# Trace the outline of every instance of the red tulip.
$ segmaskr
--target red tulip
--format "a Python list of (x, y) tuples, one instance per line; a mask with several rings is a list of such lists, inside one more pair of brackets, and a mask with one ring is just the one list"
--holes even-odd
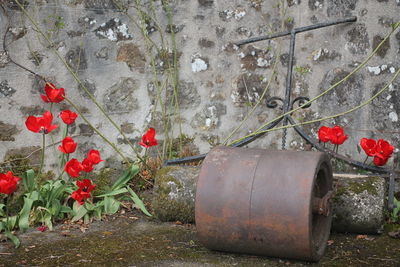
[(321, 142), (326, 142), (330, 141), (331, 135), (331, 128), (324, 126), (320, 127), (320, 128), (318, 132), (318, 137)]
[(77, 144), (71, 137), (67, 136), (62, 140), (62, 145), (61, 145), (57, 148), (62, 152), (66, 154), (69, 154), (75, 152), (77, 145)]
[(15, 191), (19, 180), (21, 180), (21, 178), (14, 176), (12, 172), (10, 171), (6, 172), (8, 173), (0, 173), (0, 193), (6, 194), (10, 195), (11, 194)]
[(70, 176), (75, 178), (79, 176), (81, 171), (83, 170), (83, 166), (82, 165), (77, 159), (73, 158), (74, 159), (69, 160), (66, 164), (64, 168), (65, 172), (67, 172)]
[(339, 145), (343, 144), (346, 139), (347, 141), (348, 135), (345, 135), (344, 132), (343, 128), (340, 126), (334, 126), (331, 130), (331, 134), (330, 141), (332, 144)]
[(90, 160), (86, 158), (87, 159), (85, 159), (82, 161), (83, 171), (87, 172), (91, 172), (93, 169), (93, 164)]
[(377, 166), (382, 166), (386, 164), (389, 158), (390, 157), (383, 158), (376, 156), (375, 156), (373, 160), (373, 163)]
[(75, 123), (74, 122), (78, 116), (78, 114), (69, 110), (64, 110), (60, 112), (59, 117), (62, 119), (65, 124), (69, 125), (73, 123)]
[(103, 161), (100, 156), (100, 152), (97, 150), (91, 149), (88, 153), (87, 159), (91, 162), (93, 163), (91, 164), (97, 164), (101, 162), (102, 161)]
[(376, 146), (376, 156), (384, 158), (390, 158), (394, 150), (394, 146), (390, 145), (390, 143), (383, 139), (379, 139)]
[(376, 152), (376, 141), (373, 139), (362, 138), (360, 141), (360, 144), (362, 148), (368, 156), (375, 156)]
[(56, 103), (58, 103), (64, 100), (65, 96), (64, 88), (60, 88), (58, 89), (51, 83), (46, 83), (45, 88), (45, 95), (41, 95), (42, 100), (47, 103), (51, 102)]
[(374, 139), (372, 139), (363, 138), (360, 140), (360, 144), (363, 149), (368, 156), (372, 156), (374, 157), (373, 162), (376, 166), (382, 166), (386, 164), (388, 160), (391, 156), (394, 150), (394, 146), (390, 145), (391, 144), (387, 141), (383, 139), (379, 139), (377, 143)]
[(25, 124), (28, 129), (29, 130), (33, 132), (47, 134), (54, 130), (54, 129), (58, 127), (57, 125), (53, 124), (52, 125), (53, 116), (50, 111), (46, 111), (43, 115), (42, 117), (29, 116), (26, 120)]
[(144, 147), (147, 148), (153, 146), (158, 145), (158, 143), (156, 139), (155, 138), (156, 132), (154, 128), (149, 128), (149, 130), (143, 135), (140, 143), (139, 144)]
[(75, 199), (80, 205), (84, 204), (84, 201), (89, 198), (91, 197), (91, 192), (96, 188), (96, 184), (92, 184), (91, 180), (87, 179), (83, 179), (82, 181), (77, 181), (76, 184), (79, 187), (78, 190), (77, 190), (72, 193), (71, 198)]

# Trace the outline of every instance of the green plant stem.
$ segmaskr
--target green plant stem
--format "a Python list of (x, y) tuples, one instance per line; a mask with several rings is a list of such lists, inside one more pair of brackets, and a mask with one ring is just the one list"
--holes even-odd
[(118, 149), (114, 143), (113, 143), (102, 134), (97, 128), (92, 125), (79, 109), (69, 98), (65, 97), (65, 99), (76, 111), (79, 115), (95, 132), (106, 142), (118, 153), (125, 162), (129, 164), (130, 161), (126, 158), (124, 154)]
[[(64, 164), (66, 163), (65, 159), (65, 155), (63, 152), (61, 155), (60, 165), (59, 163), (60, 166), (59, 166), (61, 170), (60, 178), (63, 175), (64, 171)], [(68, 134), (69, 125), (67, 123), (63, 134), (62, 139), (63, 140)]]
[(54, 44), (52, 40), (43, 32), (37, 23), (28, 13), (24, 7), (20, 4), (19, 0), (14, 0), (17, 4), (26, 17), (30, 20), (34, 27), (36, 31), (40, 33), (45, 39), (52, 48), (53, 51), (56, 55), (61, 61), (76, 81), (81, 87), (88, 95), (90, 99), (98, 108), (101, 112), (110, 122), (118, 131), (123, 137), (124, 139), (133, 150), (137, 157), (140, 157), (138, 153), (129, 140), (120, 128), (114, 121), (107, 113), (102, 106), (98, 103), (94, 97), (82, 82), (77, 75), (68, 64), (58, 51), (54, 48)]
[[(171, 38), (173, 53), (173, 66), (172, 73), (173, 85), (173, 89), (175, 101), (175, 109), (174, 107), (175, 114), (175, 118), (176, 116), (178, 120), (179, 130), (179, 150), (182, 151), (182, 126), (180, 114), (179, 99), (179, 91), (178, 93), (179, 85), (179, 78), (177, 64), (177, 51), (176, 44), (175, 33), (173, 29), (171, 29)], [(170, 27), (172, 27), (173, 23), (172, 15), (172, 11), (168, 1), (166, 1), (166, 5), (168, 24), (169, 22)], [(167, 61), (169, 65), (169, 60), (167, 60)]]
[(4, 203), (5, 201), (6, 217), (6, 227), (8, 231), (10, 231), (13, 229), (9, 229), (9, 211), (8, 204), (10, 195), (9, 197), (9, 195), (5, 198)]
[(364, 164), (366, 164), (367, 160), (368, 160), (369, 156), (367, 155), (363, 163)]
[[(280, 129), (290, 128), (294, 125), (289, 125), (275, 128), (269, 130), (261, 131), (262, 128), (285, 117), (286, 116), (291, 114), (295, 112), (317, 100), (332, 90), (345, 81), (360, 69), (365, 66), (368, 61), (375, 55), (380, 48), (393, 33), (399, 26), (400, 22), (394, 26), (392, 30), (374, 50), (363, 62), (347, 75), (342, 79), (334, 84), (329, 88), (322, 93), (304, 103), (298, 107), (279, 116), (262, 125), (256, 130), (252, 133), (236, 140), (232, 141), (229, 145), (243, 140), (246, 138), (263, 133)], [(329, 118), (341, 116), (344, 113), (339, 113), (339, 114), (322, 119), (318, 120), (314, 120), (309, 122), (303, 123), (306, 124), (324, 120)], [(354, 111), (352, 108), (349, 113)], [(296, 124), (295, 126), (303, 124)], [(345, 111), (344, 114), (348, 114)], [(386, 88), (388, 86), (388, 85), (384, 87)], [(397, 77), (397, 74), (394, 76)]]
[(40, 165), (37, 175), (37, 180), (40, 176), (43, 168), (44, 163), (45, 153), (45, 138), (46, 134), (44, 133), (42, 133), (42, 142), (41, 159)]
[[(57, 153), (55, 145), (54, 136), (51, 134), (49, 134), (51, 141), (52, 151), (54, 159), (55, 158), (57, 158)], [(55, 103), (51, 102), (50, 105), (50, 112), (53, 113), (52, 111), (53, 107), (53, 104)], [(54, 87), (53, 89), (55, 89)]]
[[(367, 105), (384, 92), (389, 86), (397, 78), (400, 73), (400, 68), (394, 75), (390, 81), (380, 90), (374, 95), (366, 101), (355, 107), (348, 110), (344, 112), (338, 113), (334, 115), (329, 116), (318, 119), (313, 120), (289, 125), (278, 127), (271, 129), (260, 131), (255, 132), (243, 138), (237, 140), (241, 140), (248, 137), (262, 133), (265, 133), (283, 129), (292, 128), (296, 126), (299, 126), (306, 125), (334, 118), (349, 114)], [(237, 141), (236, 140), (235, 141), (229, 144), (230, 145)]]

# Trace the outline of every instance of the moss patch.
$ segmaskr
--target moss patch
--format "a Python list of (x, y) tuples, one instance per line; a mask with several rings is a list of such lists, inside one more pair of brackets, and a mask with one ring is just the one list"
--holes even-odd
[(166, 167), (159, 170), (156, 175), (154, 192), (156, 197), (154, 197), (152, 203), (152, 207), (158, 219), (162, 221), (174, 221), (178, 220), (182, 222), (194, 222), (194, 205), (188, 201), (184, 201), (181, 199), (178, 201), (171, 197), (171, 184), (172, 182), (177, 189), (178, 190), (182, 189), (183, 185), (175, 178), (170, 174), (179, 169), (179, 167), (175, 167)]
[(357, 179), (357, 181), (352, 181), (350, 180), (344, 184), (338, 184), (337, 190), (336, 192), (336, 196), (340, 196), (344, 194), (348, 194), (351, 192), (356, 193), (354, 194), (359, 194), (365, 191), (374, 196), (378, 195), (377, 188), (376, 190), (375, 183), (381, 178), (375, 177), (370, 177), (362, 179)]

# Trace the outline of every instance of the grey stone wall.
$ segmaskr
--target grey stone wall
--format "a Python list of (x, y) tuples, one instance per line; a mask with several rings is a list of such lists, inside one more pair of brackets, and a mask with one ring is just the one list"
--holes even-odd
[[(173, 58), (171, 36), (173, 30), (176, 41), (179, 75), (179, 93), (180, 119), (183, 133), (194, 138), (194, 143), (200, 152), (206, 152), (211, 146), (221, 142), (239, 123), (260, 97), (272, 74), (273, 65), (276, 61), (276, 75), (266, 96), (284, 96), (285, 80), (289, 41), (287, 37), (252, 44), (237, 48), (231, 42), (353, 15), (358, 17), (358, 22), (329, 27), (297, 35), (293, 91), (293, 97), (302, 96), (314, 97), (345, 76), (366, 58), (400, 18), (400, 0), (289, 0), (285, 1), (241, 0), (176, 0), (171, 2), (173, 26), (161, 1), (140, 1), (142, 10), (149, 10), (154, 4), (154, 14), (162, 30), (166, 47), (171, 49), (155, 56), (156, 76), (164, 82), (168, 74), (166, 67)], [(155, 127), (162, 141), (164, 132), (160, 106), (157, 101), (154, 71), (144, 37), (140, 30), (136, 1), (121, 0), (129, 16), (119, 10), (112, 0), (22, 1), (29, 13), (54, 42), (55, 48), (108, 113), (122, 128), (131, 141), (135, 144), (148, 126)], [(2, 12), (0, 36), (4, 34), (8, 19), (11, 23), (11, 32), (6, 39), (10, 57), (66, 89), (66, 93), (79, 107), (97, 128), (129, 155), (133, 156), (123, 138), (101, 114), (43, 38), (34, 29), (32, 24), (12, 0), (2, 1), (9, 14), (9, 19)], [(50, 107), (42, 102), (39, 95), (43, 90), (43, 82), (10, 62), (4, 51), (0, 51), (0, 160), (13, 153), (31, 153), (41, 142), (40, 137), (26, 130), (23, 122), (28, 115), (39, 115)], [(311, 107), (296, 114), (298, 120), (305, 121), (345, 111), (366, 100), (386, 83), (400, 66), (400, 32), (397, 31), (370, 62), (342, 85), (316, 102)], [(400, 83), (398, 78), (386, 92), (370, 105), (350, 115), (304, 127), (314, 137), (320, 125), (341, 124), (350, 138), (339, 151), (362, 161), (365, 155), (357, 153), (356, 145), (361, 137), (384, 138), (399, 147)], [(116, 154), (79, 118), (73, 127), (73, 134), (79, 143), (79, 152), (84, 153), (91, 148), (99, 149), (104, 158), (113, 158)], [(247, 134), (278, 115), (280, 110), (266, 109), (264, 100), (241, 130), (235, 134), (234, 139)], [(270, 133), (249, 146), (280, 148), (282, 131)], [(305, 143), (289, 129), (287, 146), (291, 149), (305, 149)], [(157, 45), (161, 45), (160, 33), (150, 20), (144, 25), (149, 36)], [(171, 87), (164, 92), (164, 103), (168, 105), (173, 94)], [(53, 106), (54, 114), (69, 106), (65, 103)], [(173, 135), (178, 136), (178, 122), (173, 119)]]

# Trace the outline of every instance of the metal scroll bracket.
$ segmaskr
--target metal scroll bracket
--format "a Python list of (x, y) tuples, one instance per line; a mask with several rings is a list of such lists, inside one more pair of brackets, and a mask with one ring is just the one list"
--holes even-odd
[[(286, 83), (285, 98), (283, 99), (276, 97), (271, 98), (276, 102), (278, 100), (283, 102), (283, 112), (286, 113), (292, 109), (294, 103), (300, 100), (304, 101), (308, 101), (310, 99), (307, 97), (303, 97), (297, 98), (291, 103), (292, 76), (294, 62), (293, 61), (295, 48), (296, 34), (317, 29), (335, 25), (345, 23), (353, 22), (357, 21), (357, 17), (353, 16), (354, 17), (350, 17), (329, 22), (325, 22), (303, 27), (295, 28), (290, 31), (281, 32), (275, 34), (257, 37), (237, 42), (236, 45), (239, 46), (246, 44), (267, 40), (290, 35), (289, 57), (287, 70)], [(282, 150), (286, 149), (286, 140), (287, 130), (285, 127), (282, 139)], [(285, 116), (283, 120), (283, 125), (286, 126), (289, 121), (289, 116)], [(267, 99), (267, 103), (271, 102)]]

